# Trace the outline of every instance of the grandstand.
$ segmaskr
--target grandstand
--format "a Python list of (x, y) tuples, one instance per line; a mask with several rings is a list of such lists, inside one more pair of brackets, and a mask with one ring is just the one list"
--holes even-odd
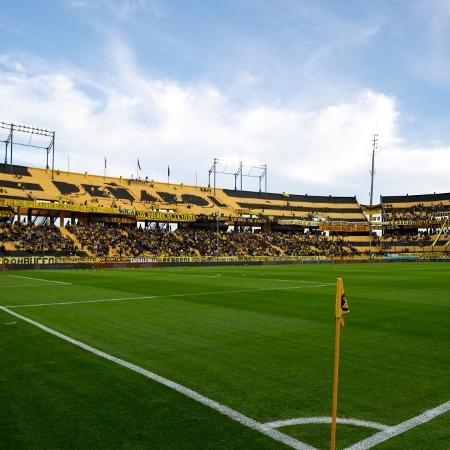
[[(4, 256), (53, 255), (72, 257), (134, 258), (139, 257), (261, 257), (272, 258), (319, 257), (348, 258), (395, 254), (449, 254), (449, 226), (450, 194), (440, 194), (405, 196), (381, 196), (380, 205), (370, 208), (359, 204), (355, 197), (324, 196), (258, 192), (203, 187), (166, 183), (145, 179), (130, 179), (44, 169), (12, 165), (0, 165), (0, 251)], [(381, 222), (374, 223), (372, 216), (374, 210), (382, 211)], [(377, 226), (381, 231), (381, 236), (373, 231)]]
[(448, 252), (449, 247), (450, 203), (450, 193), (444, 193), (438, 194), (434, 193), (425, 195), (387, 196), (381, 196), (381, 202), (385, 224), (385, 229), (380, 244), (382, 250), (389, 252), (398, 252), (402, 253), (415, 252)]

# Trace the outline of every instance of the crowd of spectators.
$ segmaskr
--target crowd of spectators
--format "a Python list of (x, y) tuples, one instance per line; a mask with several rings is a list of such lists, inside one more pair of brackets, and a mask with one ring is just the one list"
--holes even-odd
[(91, 225), (85, 225), (77, 224), (75, 225), (70, 225), (66, 228), (76, 236), (82, 247), (95, 256), (129, 256), (150, 255), (165, 256), (169, 255), (186, 256), (193, 256), (197, 253), (174, 232), (168, 231), (164, 231), (156, 227), (143, 228), (141, 227), (137, 228), (122, 226), (106, 226), (101, 224)]
[(211, 229), (182, 229), (176, 232), (189, 246), (197, 251), (200, 256), (214, 256), (218, 255), (225, 256), (279, 256), (282, 252), (273, 246), (270, 240), (270, 234), (262, 233), (253, 233), (249, 231), (244, 231), (235, 233), (231, 232), (221, 231), (217, 232)]
[(228, 239), (225, 232), (221, 231), (217, 234), (211, 230), (205, 229), (191, 229), (187, 228), (177, 230), (177, 234), (190, 248), (195, 249), (197, 254), (203, 256), (208, 256), (217, 255), (219, 248), (219, 252), (222, 256), (235, 255), (239, 255), (239, 250), (235, 243)]
[(212, 228), (180, 228), (175, 231), (166, 230), (155, 227), (144, 228), (138, 227), (94, 225), (72, 225), (67, 228), (77, 237), (83, 249), (96, 256), (218, 256), (272, 256), (323, 255), (344, 256), (356, 254), (357, 250), (351, 243), (338, 237), (328, 237), (321, 233), (314, 234), (273, 232), (269, 233), (245, 231), (236, 232), (218, 231)]
[(357, 254), (357, 249), (351, 242), (347, 241), (340, 237), (328, 237), (324, 232), (306, 233), (301, 233), (271, 233), (271, 241), (278, 247), (283, 250), (284, 254), (293, 256), (302, 255), (322, 255), (345, 256)]
[(110, 252), (110, 247), (115, 245), (116, 241), (120, 239), (122, 232), (121, 228), (109, 227), (98, 225), (68, 225), (67, 227), (68, 231), (74, 234), (84, 250), (88, 250), (88, 252), (97, 256), (109, 256)]
[(14, 247), (14, 251), (19, 251), (31, 254), (46, 254), (73, 255), (77, 252), (73, 241), (61, 233), (58, 227), (44, 224), (38, 225), (28, 224), (17, 222), (13, 224), (9, 223), (0, 224), (0, 243), (2, 243), (3, 252), (6, 253), (6, 248), (4, 243), (11, 242)]
[[(51, 225), (35, 225), (15, 222), (0, 224), (0, 247), (4, 254), (7, 242), (14, 250), (34, 254), (49, 254), (72, 255), (77, 254), (77, 248), (93, 256), (121, 256), (125, 257), (148, 256), (289, 256), (315, 256), (319, 255), (332, 256), (350, 256), (358, 254), (358, 249), (351, 241), (340, 236), (328, 236), (321, 231), (307, 232), (269, 232), (245, 230), (235, 232), (223, 230), (217, 232), (215, 227), (203, 228), (181, 227), (174, 231), (158, 227), (135, 227), (127, 225), (81, 224), (67, 225), (67, 230), (74, 235), (73, 240), (63, 234), (58, 227)], [(430, 246), (436, 238), (438, 230), (432, 229), (416, 233), (407, 234), (394, 231), (372, 242), (374, 246), (381, 246), (381, 250), (386, 250), (401, 246), (409, 251)], [(442, 232), (440, 241), (449, 241), (449, 229)]]
[[(391, 249), (394, 247), (406, 247), (402, 250), (409, 251), (416, 247), (423, 249), (424, 247), (431, 246), (438, 236), (438, 231), (436, 230), (424, 231), (420, 231), (416, 234), (385, 233), (381, 241), (382, 249)], [(440, 238), (443, 242), (449, 240), (449, 230), (447, 229), (441, 233)]]
[(410, 207), (404, 208), (396, 208), (391, 204), (384, 204), (386, 218), (391, 221), (409, 220), (422, 221), (432, 220), (437, 217), (446, 217), (450, 216), (450, 205), (444, 205), (442, 202), (431, 205), (424, 205), (423, 203), (419, 203)]

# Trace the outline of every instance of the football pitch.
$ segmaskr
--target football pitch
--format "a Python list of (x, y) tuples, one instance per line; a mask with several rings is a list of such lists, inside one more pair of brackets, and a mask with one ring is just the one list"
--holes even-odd
[(217, 267), (194, 267), (143, 269), (13, 271), (0, 273), (0, 443), (1, 449), (236, 449), (329, 448), (334, 336), (334, 309), (336, 277), (342, 276), (350, 308), (341, 335), (340, 381), (337, 438), (338, 448), (423, 449), (450, 449), (450, 264), (440, 263), (387, 264), (305, 265)]

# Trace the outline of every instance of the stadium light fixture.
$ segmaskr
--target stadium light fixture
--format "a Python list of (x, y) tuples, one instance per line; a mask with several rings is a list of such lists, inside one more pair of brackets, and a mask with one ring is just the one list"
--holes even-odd
[[(10, 172), (13, 173), (13, 147), (17, 145), (30, 148), (42, 149), (46, 150), (46, 169), (49, 169), (49, 157), (51, 153), (52, 163), (52, 179), (54, 175), (54, 161), (55, 139), (56, 131), (51, 131), (43, 128), (25, 125), (26, 124), (16, 124), (0, 121), (0, 128), (5, 129), (9, 131), (7, 138), (4, 140), (0, 140), (0, 142), (5, 143), (5, 154), (4, 165), (8, 165), (8, 149), (9, 151), (9, 158)], [(31, 137), (34, 135), (49, 137), (49, 143), (46, 145), (41, 145), (31, 144)], [(30, 135), (29, 143), (15, 142), (14, 135), (16, 132)]]
[(371, 178), (370, 199), (370, 206), (374, 205), (373, 204), (373, 189), (374, 185), (375, 165), (375, 152), (378, 148), (378, 135), (376, 132), (373, 136), (372, 143), (372, 162), (370, 174), (371, 174)]
[[(262, 188), (262, 183), (264, 180), (264, 191), (267, 198), (267, 164), (245, 164), (241, 161), (237, 163), (236, 161), (231, 162), (227, 159), (223, 160), (224, 159), (214, 158), (214, 161), (208, 172), (208, 187), (211, 188), (211, 175), (213, 175), (213, 184), (214, 194), (215, 194), (217, 174), (232, 175), (234, 178), (234, 190), (237, 191), (237, 181), (239, 178), (241, 195), (243, 190), (243, 178), (258, 178), (259, 182), (259, 191), (261, 194)], [(237, 170), (232, 170), (234, 166)]]

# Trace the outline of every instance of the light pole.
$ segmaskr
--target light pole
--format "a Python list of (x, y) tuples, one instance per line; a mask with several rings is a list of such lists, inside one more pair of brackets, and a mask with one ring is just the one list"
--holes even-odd
[(217, 213), (216, 216), (216, 256), (218, 262), (218, 260), (220, 251), (219, 238), (219, 213)]
[(374, 134), (372, 142), (372, 158), (371, 173), (370, 171), (371, 177), (370, 200), (370, 206), (374, 205), (373, 204), (373, 188), (374, 184), (375, 166), (375, 150), (377, 150), (378, 146), (378, 134)]

